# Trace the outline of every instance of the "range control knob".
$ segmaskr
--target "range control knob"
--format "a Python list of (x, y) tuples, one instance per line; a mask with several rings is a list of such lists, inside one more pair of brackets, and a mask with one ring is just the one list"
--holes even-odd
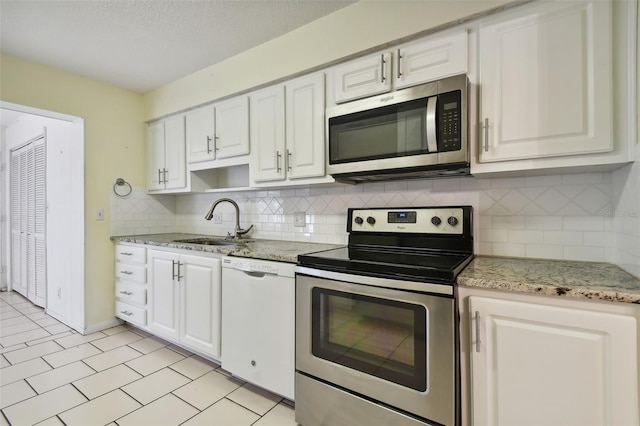
[(447, 220), (448, 224), (452, 226), (456, 226), (458, 223), (458, 219), (456, 217), (452, 216), (450, 216)]
[(436, 226), (439, 226), (442, 222), (441, 218), (437, 216), (433, 216), (431, 219), (431, 223)]
[(354, 220), (356, 224), (361, 225), (362, 225), (364, 221), (363, 220), (361, 217), (357, 216)]
[(376, 221), (374, 217), (369, 216), (368, 218), (367, 216), (367, 223), (371, 225), (374, 225)]

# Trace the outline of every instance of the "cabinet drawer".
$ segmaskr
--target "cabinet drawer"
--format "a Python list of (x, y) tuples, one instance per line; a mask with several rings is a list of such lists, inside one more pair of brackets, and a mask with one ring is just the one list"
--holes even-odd
[(139, 325), (144, 326), (146, 325), (146, 309), (137, 307), (120, 301), (116, 301), (116, 316), (128, 322)]
[(132, 281), (142, 283), (146, 283), (146, 266), (142, 266), (134, 265), (129, 264), (120, 262), (116, 262), (116, 277), (123, 280)]
[(124, 301), (137, 304), (144, 305), (146, 304), (146, 290), (143, 286), (118, 282), (116, 285), (116, 297), (121, 300)]
[(116, 245), (116, 261), (122, 262), (133, 263), (146, 263), (146, 248), (142, 247), (137, 247), (121, 245)]

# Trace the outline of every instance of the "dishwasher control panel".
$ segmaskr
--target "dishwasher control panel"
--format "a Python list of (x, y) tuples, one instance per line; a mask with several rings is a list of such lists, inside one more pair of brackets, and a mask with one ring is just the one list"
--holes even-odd
[(268, 262), (252, 261), (248, 259), (244, 258), (234, 258), (224, 257), (223, 260), (223, 267), (233, 268), (234, 269), (247, 272), (263, 273), (267, 274), (278, 275), (278, 266), (276, 263)]

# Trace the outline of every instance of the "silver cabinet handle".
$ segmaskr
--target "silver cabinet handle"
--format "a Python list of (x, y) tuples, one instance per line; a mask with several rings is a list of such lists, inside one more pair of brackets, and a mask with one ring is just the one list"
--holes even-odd
[(385, 68), (386, 61), (385, 60), (384, 54), (381, 54), (381, 83), (384, 83), (386, 79), (384, 72)]
[(210, 147), (210, 144), (212, 140), (210, 136), (207, 135), (207, 154), (211, 153), (212, 151)]
[(164, 183), (167, 183), (168, 182), (167, 178), (168, 170), (165, 168), (163, 168)]
[(179, 282), (183, 277), (181, 274), (180, 268), (185, 264), (177, 261), (177, 278)]
[(217, 140), (218, 142), (219, 138), (217, 135), (214, 135), (214, 151), (219, 151)]
[(484, 151), (487, 152), (488, 152), (489, 148), (488, 144), (489, 134), (489, 119), (487, 118), (485, 118), (484, 123)]
[(121, 270), (120, 273), (127, 275), (132, 275), (133, 273), (133, 272), (126, 270)]
[(292, 154), (290, 150), (288, 149), (286, 150), (287, 156), (286, 161), (287, 171), (291, 171), (292, 169), (292, 164), (291, 166), (292, 160)]
[(280, 161), (282, 156), (279, 151), (276, 151), (276, 172), (279, 173), (280, 173), (282, 169), (280, 165)]
[(479, 311), (475, 311), (475, 323), (476, 341), (475, 348), (476, 352), (480, 352), (481, 348), (480, 331), (480, 315)]
[(131, 295), (134, 293), (127, 291), (121, 291), (118, 293), (122, 294), (127, 295)]
[(178, 264), (179, 263), (173, 260), (172, 261), (172, 278), (174, 281), (177, 277), (177, 275), (175, 271), (176, 269), (176, 264)]
[(397, 79), (400, 79), (402, 75), (401, 68), (401, 60), (402, 58), (400, 49), (397, 49)]
[(133, 315), (133, 312), (128, 311), (124, 310), (126, 311), (120, 311), (120, 313), (126, 315), (126, 316), (130, 316)]
[(131, 256), (134, 254), (131, 252), (120, 252), (121, 255), (126, 256)]
[(158, 169), (158, 183), (161, 184), (163, 183), (163, 181), (161, 177), (162, 172), (161, 169)]

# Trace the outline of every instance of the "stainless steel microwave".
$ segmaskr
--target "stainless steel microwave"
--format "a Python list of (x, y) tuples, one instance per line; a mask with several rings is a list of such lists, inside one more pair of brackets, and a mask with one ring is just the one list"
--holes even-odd
[(327, 170), (337, 181), (354, 182), (444, 176), (457, 176), (469, 174), (469, 157), (467, 127), (467, 75), (458, 75), (452, 77), (393, 92), (356, 101), (327, 109)]

